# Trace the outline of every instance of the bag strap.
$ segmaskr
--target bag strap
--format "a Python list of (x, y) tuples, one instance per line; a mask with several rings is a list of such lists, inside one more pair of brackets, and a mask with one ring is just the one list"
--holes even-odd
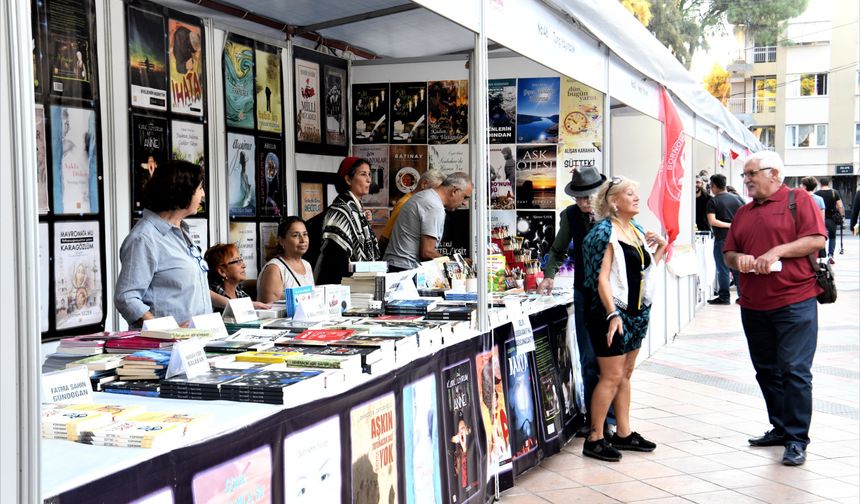
[(289, 272), (296, 282), (297, 286), (302, 286), (301, 282), (299, 280), (295, 274), (292, 270), (281, 257), (276, 257), (284, 266)]
[[(789, 204), (789, 209), (796, 226), (797, 219), (796, 214), (796, 200), (795, 193), (796, 189), (790, 189), (788, 198)], [(807, 256), (812, 267), (814, 272), (817, 274), (820, 270), (820, 266), (817, 260), (817, 253), (813, 253)]]

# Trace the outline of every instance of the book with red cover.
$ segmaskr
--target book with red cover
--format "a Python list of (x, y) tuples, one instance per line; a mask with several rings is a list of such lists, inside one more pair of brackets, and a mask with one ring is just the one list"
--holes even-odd
[(339, 329), (335, 330), (323, 329), (310, 329), (301, 333), (293, 338), (297, 340), (314, 341), (339, 341), (348, 338), (356, 332), (350, 329)]

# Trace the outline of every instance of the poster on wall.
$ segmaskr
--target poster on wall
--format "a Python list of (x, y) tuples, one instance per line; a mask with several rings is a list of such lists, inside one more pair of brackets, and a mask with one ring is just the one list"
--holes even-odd
[(378, 83), (376, 84), (356, 84), (352, 85), (353, 129), (353, 144), (384, 144), (389, 143), (388, 116), (389, 83)]
[(132, 134), (131, 154), (132, 158), (132, 210), (136, 212), (143, 210), (143, 190), (146, 184), (151, 178), (157, 168), (165, 163), (167, 159), (167, 122), (164, 118), (137, 115), (133, 113), (131, 122)]
[[(186, 161), (194, 163), (204, 167), (204, 174), (206, 169), (204, 134), (204, 124), (173, 120), (171, 123), (171, 159)], [(205, 212), (206, 200), (201, 203), (198, 213)]]
[(283, 204), (283, 195), (281, 185), (282, 164), (281, 159), (282, 146), (280, 140), (259, 137), (257, 141), (258, 176), (257, 178), (259, 186), (258, 193), (259, 211), (258, 215), (262, 217), (281, 217)]
[(353, 503), (368, 504), (386, 504), (398, 501), (397, 447), (396, 436), (396, 411), (394, 394), (388, 394), (353, 408), (350, 413), (350, 433), (352, 458), (351, 462), (352, 486), (351, 494)]
[(296, 94), (296, 127), (297, 141), (316, 144), (321, 144), (320, 97), (319, 64), (296, 58), (295, 62)]
[(189, 236), (193, 244), (200, 248), (204, 252), (209, 249), (208, 232), (208, 224), (207, 219), (199, 218), (188, 218), (184, 220), (189, 227)]
[(548, 255), (549, 249), (555, 237), (555, 215), (554, 211), (519, 211), (518, 209), (517, 214), (516, 235), (524, 237), (523, 248), (530, 250), (535, 254), (540, 261), (541, 267), (545, 265)]
[(444, 385), (443, 418), (446, 446), (445, 450), (447, 461), (446, 467), (448, 472), (448, 501), (462, 504), (479, 494), (481, 484), (480, 479), (479, 456), (476, 440), (477, 430), (471, 368), (471, 363), (467, 360), (443, 370), (442, 381)]
[[(574, 169), (593, 167), (602, 173), (603, 105), (603, 94), (570, 78), (563, 78), (561, 86), (561, 104), (559, 160), (557, 171), (558, 180), (570, 181)], [(564, 192), (564, 184), (557, 184), (557, 207), (562, 208), (574, 203), (574, 199)]]
[(493, 79), (488, 81), (489, 144), (509, 144), (515, 142), (516, 115), (517, 79)]
[(557, 144), (549, 145), (517, 145), (516, 184), (515, 196), (516, 200), (516, 208), (521, 209), (555, 209)]
[(573, 374), (573, 364), (571, 358), (571, 346), (576, 345), (574, 324), (570, 321), (555, 325), (555, 337), (550, 338), (555, 365), (558, 373), (562, 395), (562, 408), (565, 426), (569, 426), (578, 414), (576, 400), (583, 402), (582, 394), (577, 395), (574, 391), (576, 386)]
[(203, 56), (203, 41), (200, 23), (187, 23), (174, 19), (169, 19), (168, 26), (171, 108), (172, 112), (202, 117), (203, 115), (205, 85), (202, 66)]
[(517, 135), (517, 143), (556, 143), (558, 139), (559, 121), (560, 79), (556, 77), (550, 78), (518, 78), (516, 111), (517, 111), (516, 127)]
[(492, 349), (478, 354), (475, 358), (480, 409), (487, 440), (488, 467), (487, 476), (487, 481), (491, 480), (491, 472), (495, 466), (502, 467), (511, 462), (510, 426), (509, 426), (498, 345), (494, 345)]
[(98, 155), (96, 121), (94, 110), (57, 106), (51, 106), (51, 130), (53, 186), (53, 205), (55, 214), (83, 214), (99, 212), (98, 186)]
[(39, 104), (35, 104), (35, 125), (36, 155), (38, 198), (38, 206), (40, 214), (47, 214), (50, 210), (48, 191), (48, 177), (47, 154), (44, 105)]
[(420, 177), (427, 170), (427, 145), (390, 145), (389, 150), (389, 205), (392, 206), (404, 195), (411, 192), (417, 187)]
[(373, 194), (368, 194), (362, 197), (362, 205), (368, 207), (387, 207), (389, 203), (389, 147), (386, 145), (361, 145), (353, 147), (353, 156), (365, 159), (371, 163), (371, 183), (376, 185), (380, 190)]
[(159, 14), (129, 6), (127, 12), (127, 25), (129, 72), (131, 106), (156, 110), (167, 110), (167, 88), (166, 84), (167, 66), (165, 58), (164, 18)]
[(54, 226), (54, 284), (56, 329), (62, 330), (100, 323), (102, 319), (102, 291), (99, 223), (95, 220), (81, 222), (57, 222)]
[(253, 136), (227, 132), (228, 178), (228, 193), (229, 213), (230, 217), (250, 217), (256, 214), (256, 193), (254, 180), (255, 140)]
[(517, 212), (514, 210), (490, 210), (490, 226), (491, 232), (498, 229), (501, 233), (503, 228), (507, 235), (512, 237), (516, 235)]
[(555, 360), (553, 354), (553, 349), (550, 343), (549, 332), (545, 327), (534, 332), (535, 351), (534, 356), (538, 377), (538, 394), (542, 415), (542, 429), (543, 438), (548, 441), (557, 438), (562, 428), (562, 401), (561, 386), (558, 379), (558, 371), (555, 366)]
[(40, 325), (40, 332), (45, 332), (50, 329), (49, 314), (49, 291), (50, 287), (49, 276), (49, 262), (50, 256), (49, 229), (47, 223), (40, 222), (38, 226), (39, 230), (39, 303)]
[(229, 242), (236, 245), (240, 255), (244, 261), (246, 268), (246, 272), (247, 278), (255, 278), (258, 276), (257, 259), (257, 235), (256, 224), (252, 222), (230, 222), (229, 229)]
[(299, 195), (300, 199), (299, 204), (301, 218), (306, 221), (323, 212), (324, 207), (323, 198), (323, 183), (314, 183), (302, 182), (300, 185)]
[(91, 0), (52, 0), (47, 3), (47, 18), (49, 49), (49, 69), (51, 76), (51, 94), (59, 97), (87, 100), (93, 99), (93, 50), (90, 31), (90, 27), (96, 25)]
[(272, 472), (271, 449), (270, 445), (264, 445), (252, 451), (195, 474), (192, 481), (193, 501), (198, 504), (212, 504), (228, 502), (272, 502)]
[(390, 88), (391, 97), (390, 106), (390, 127), (389, 135), (391, 144), (427, 144), (427, 82), (402, 82), (400, 83), (391, 83)]
[(489, 172), (491, 209), (515, 209), (515, 202), (514, 192), (516, 177), (516, 161), (515, 156), (516, 144), (505, 145), (495, 144), (489, 146)]
[(346, 93), (347, 77), (345, 69), (325, 65), (325, 109), (326, 143), (330, 145), (347, 146), (347, 108)]
[(516, 339), (512, 338), (505, 342), (508, 398), (512, 454), (514, 459), (520, 458), (537, 449), (537, 430), (534, 400), (534, 392), (529, 354), (525, 353), (517, 354)]
[(259, 222), (259, 242), (261, 262), (261, 273), (266, 262), (273, 258), (277, 255), (278, 242), (277, 238), (278, 222)]
[[(439, 170), (447, 176), (457, 172), (461, 172), (469, 174), (469, 152), (468, 145), (464, 144), (455, 145), (428, 145), (428, 169), (435, 170)], [(457, 208), (464, 209), (469, 209), (469, 200), (466, 200)]]
[(441, 484), (436, 384), (435, 376), (431, 374), (405, 386), (403, 390), (403, 421), (404, 443), (404, 488), (406, 504), (424, 503), (429, 504), (442, 504)]
[(284, 484), (285, 504), (298, 504), (337, 503), (341, 502), (341, 466), (340, 425), (338, 416), (333, 416), (309, 427), (289, 435), (284, 439)]
[(281, 133), (283, 129), (281, 83), (281, 52), (256, 49), (255, 53), (256, 57), (256, 102), (257, 128), (261, 131)]
[(241, 43), (235, 40), (228, 39), (224, 45), (223, 57), (224, 75), (225, 110), (227, 127), (254, 129), (254, 98), (255, 94), (254, 63), (254, 55), (252, 47)]
[(429, 107), (428, 144), (459, 144), (468, 142), (468, 80), (447, 80), (445, 81), (432, 81), (428, 83)]

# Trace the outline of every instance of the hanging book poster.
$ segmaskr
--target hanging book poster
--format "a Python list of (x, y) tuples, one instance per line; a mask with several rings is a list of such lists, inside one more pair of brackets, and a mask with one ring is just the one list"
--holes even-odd
[(51, 134), (53, 174), (53, 205), (55, 214), (83, 214), (99, 212), (98, 188), (98, 154), (96, 122), (94, 110), (57, 106), (51, 106)]
[[(583, 393), (574, 392), (577, 385), (574, 379), (573, 363), (571, 357), (571, 346), (577, 344), (575, 338), (575, 320), (570, 316), (567, 321), (555, 322), (554, 327), (554, 333), (555, 337), (551, 338), (552, 349), (555, 363), (560, 381), (563, 404), (564, 422), (568, 427), (577, 415), (577, 407), (574, 400), (584, 401)], [(580, 367), (577, 367), (577, 375)]]
[(224, 43), (223, 61), (226, 123), (228, 127), (254, 128), (254, 89), (255, 85), (254, 74), (254, 55), (251, 47), (229, 39)]
[(599, 150), (601, 149), (603, 136), (603, 115), (604, 97), (602, 93), (573, 79), (566, 77), (561, 81), (561, 93), (560, 108), (561, 112), (560, 137), (559, 142), (566, 145), (579, 147), (592, 146)]
[(516, 181), (516, 208), (521, 209), (555, 209), (557, 145), (547, 145), (517, 146)]
[(259, 237), (261, 264), (263, 265), (277, 255), (278, 242), (277, 238), (278, 222), (259, 222)]
[(558, 142), (559, 126), (560, 79), (556, 77), (550, 78), (522, 78), (518, 79), (516, 132), (517, 130), (517, 143), (554, 143)]
[(258, 196), (259, 204), (259, 217), (281, 217), (283, 205), (282, 178), (282, 167), (281, 156), (282, 148), (280, 140), (265, 138), (257, 138), (257, 154), (259, 174), (258, 178), (259, 186)]
[(403, 411), (405, 500), (406, 504), (442, 504), (440, 466), (436, 382), (435, 376), (431, 374), (404, 387), (403, 392)]
[(492, 478), (491, 468), (500, 467), (509, 464), (512, 458), (509, 427), (501, 366), (498, 345), (494, 345), (491, 350), (476, 355), (476, 370), (478, 378), (478, 396), (480, 400), (480, 408), (485, 432), (487, 433), (487, 443), (488, 463), (487, 482)]
[(417, 187), (420, 178), (427, 169), (427, 145), (390, 145), (389, 150), (389, 205), (393, 206), (402, 196), (411, 192)]
[(132, 210), (138, 212), (143, 210), (143, 190), (147, 182), (151, 179), (157, 168), (167, 161), (167, 120), (162, 118), (137, 115), (135, 113), (132, 117), (131, 125), (132, 131), (132, 183), (133, 187), (132, 202)]
[(171, 112), (203, 117), (203, 112), (205, 87), (202, 64), (203, 58), (203, 42), (200, 24), (185, 23), (174, 19), (169, 19), (168, 31), (170, 76)]
[[(469, 174), (469, 150), (468, 145), (464, 144), (456, 145), (428, 145), (428, 169), (433, 170), (437, 170), (443, 173), (447, 176), (456, 172), (461, 172)], [(464, 209), (469, 209), (469, 200), (466, 200), (457, 208)]]
[(447, 80), (445, 81), (432, 81), (428, 83), (429, 107), (428, 144), (460, 144), (468, 142), (468, 80)]
[(445, 436), (448, 478), (448, 497), (447, 501), (462, 504), (480, 493), (480, 481), (481, 469), (479, 465), (480, 456), (476, 442), (477, 428), (476, 422), (471, 363), (467, 360), (443, 370), (444, 397), (443, 420)]
[(239, 253), (245, 263), (247, 278), (255, 278), (258, 276), (257, 259), (257, 232), (255, 223), (251, 222), (234, 222), (229, 223), (229, 242), (236, 245)]
[(554, 361), (553, 350), (550, 344), (549, 332), (545, 326), (544, 328), (533, 332), (535, 345), (534, 357), (538, 375), (538, 389), (542, 415), (543, 438), (548, 441), (556, 438), (562, 429), (561, 398), (560, 384), (558, 378), (558, 372)]
[(93, 50), (91, 40), (90, 27), (96, 25), (91, 0), (51, 0), (47, 5), (48, 40), (50, 49), (49, 60), (51, 79), (51, 95), (86, 100), (93, 100)]
[(295, 62), (296, 94), (296, 127), (297, 141), (316, 144), (321, 144), (320, 99), (319, 64), (296, 58)]
[(355, 407), (350, 411), (350, 421), (352, 492), (352, 504), (385, 504), (398, 502), (398, 490), (395, 395), (387, 394), (376, 399)]
[(493, 79), (488, 81), (489, 144), (506, 144), (515, 143), (516, 113), (517, 79)]
[(101, 323), (102, 317), (102, 298), (101, 261), (99, 223), (95, 221), (83, 222), (57, 222), (54, 226), (54, 282), (56, 329), (60, 330)]
[(325, 70), (325, 107), (326, 141), (328, 145), (347, 146), (347, 107), (345, 90), (347, 81), (346, 70), (326, 65)]
[(247, 217), (254, 216), (256, 211), (256, 203), (254, 178), (255, 140), (253, 136), (233, 133), (227, 133), (228, 179), (228, 191), (229, 213), (230, 217)]
[(559, 144), (558, 149), (559, 159), (557, 163), (557, 180), (566, 182), (557, 185), (556, 190), (556, 204), (557, 208), (565, 208), (570, 205), (575, 203), (575, 199), (569, 195), (564, 190), (567, 182), (571, 180), (574, 170), (580, 170), (589, 167), (593, 167), (597, 169), (598, 173), (602, 172), (603, 162), (602, 153), (598, 147), (591, 145), (576, 146), (567, 144)]
[(339, 416), (336, 415), (286, 437), (284, 441), (284, 480), (285, 504), (305, 504), (328, 503), (335, 504), (341, 502), (341, 453)]
[(270, 503), (272, 499), (272, 470), (271, 449), (270, 445), (264, 445), (256, 449), (198, 473), (193, 478), (192, 482), (193, 500), (194, 504), (217, 504), (229, 502), (249, 502)]
[(300, 214), (302, 219), (306, 221), (323, 212), (324, 207), (323, 200), (323, 184), (319, 183), (311, 183), (304, 182), (300, 184), (299, 197), (300, 195)]
[(203, 252), (209, 249), (208, 235), (208, 224), (207, 219), (195, 218), (188, 218), (183, 221), (189, 226), (189, 236), (193, 244), (200, 248)]
[(49, 291), (50, 287), (49, 276), (49, 261), (50, 257), (49, 230), (47, 223), (41, 222), (38, 224), (39, 230), (39, 300), (40, 326), (40, 332), (44, 332), (48, 331), (50, 327), (49, 318)]
[(387, 82), (377, 84), (356, 84), (352, 85), (353, 129), (353, 144), (389, 144), (388, 115), (388, 106), (389, 86)]
[(380, 236), (390, 216), (390, 212), (389, 208), (370, 208), (365, 206), (364, 208), (371, 213), (369, 221), (372, 230), (378, 239)]
[(516, 339), (512, 338), (505, 342), (508, 397), (512, 454), (514, 459), (522, 457), (537, 448), (537, 440), (536, 419), (534, 401), (534, 391), (529, 353), (517, 353)]
[(523, 249), (531, 250), (533, 255), (538, 257), (542, 268), (545, 265), (550, 247), (555, 238), (555, 215), (554, 211), (517, 211), (516, 235), (523, 237)]
[(362, 197), (362, 205), (368, 207), (387, 207), (389, 203), (389, 147), (386, 145), (361, 145), (353, 147), (353, 156), (365, 159), (371, 163), (371, 187), (378, 187), (378, 192), (366, 195)]
[(390, 88), (391, 97), (390, 114), (390, 143), (395, 144), (427, 144), (427, 82), (408, 82), (406, 83), (391, 83)]
[(40, 104), (35, 104), (36, 148), (38, 198), (39, 214), (47, 214), (50, 210), (48, 191), (48, 177), (47, 154), (45, 123), (45, 115), (44, 106)]
[(281, 56), (279, 52), (271, 52), (258, 49), (255, 51), (256, 59), (256, 102), (257, 128), (262, 131), (281, 133), (283, 129), (282, 112), (281, 77)]
[(159, 14), (146, 11), (133, 7), (128, 7), (127, 14), (127, 24), (129, 71), (129, 75), (131, 90), (130, 97), (132, 106), (156, 110), (166, 110), (167, 104), (167, 96), (166, 77), (167, 67), (165, 57), (164, 18)]
[[(175, 120), (171, 122), (171, 155), (172, 159), (187, 161), (204, 167), (205, 172), (206, 163), (205, 158), (204, 125), (197, 123), (192, 123)], [(205, 212), (205, 207), (206, 203), (204, 199), (197, 213)]]
[(514, 210), (490, 210), (490, 225), (491, 233), (496, 233), (492, 230), (498, 229), (501, 234), (502, 229), (507, 232), (506, 236), (514, 237), (517, 233), (516, 229), (517, 217), (517, 212)]
[(516, 201), (514, 195), (516, 164), (515, 154), (517, 145), (503, 145), (495, 144), (489, 146), (489, 172), (491, 209), (515, 209)]

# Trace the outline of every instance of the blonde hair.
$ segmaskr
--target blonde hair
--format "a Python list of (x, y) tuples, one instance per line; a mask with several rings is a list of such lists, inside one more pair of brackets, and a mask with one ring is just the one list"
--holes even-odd
[(613, 215), (615, 207), (611, 200), (618, 194), (627, 191), (629, 188), (638, 189), (639, 183), (623, 176), (615, 176), (603, 184), (598, 191), (593, 200), (593, 207), (598, 218), (605, 218)]

